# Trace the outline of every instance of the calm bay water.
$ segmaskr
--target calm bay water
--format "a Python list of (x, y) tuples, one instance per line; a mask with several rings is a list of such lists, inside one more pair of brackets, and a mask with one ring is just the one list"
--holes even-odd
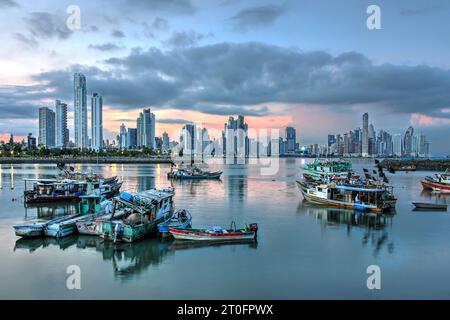
[[(396, 215), (381, 217), (356, 214), (352, 211), (331, 209), (305, 204), (294, 180), (299, 178), (303, 159), (280, 159), (280, 169), (275, 176), (261, 176), (259, 165), (215, 165), (211, 168), (224, 168), (223, 181), (176, 181), (172, 183), (176, 189), (175, 208), (186, 208), (192, 213), (194, 227), (217, 225), (227, 226), (234, 220), (239, 227), (245, 223), (259, 222), (258, 244), (239, 244), (215, 246), (187, 246), (176, 242), (147, 239), (134, 244), (114, 245), (97, 237), (71, 236), (58, 241), (54, 239), (20, 239), (14, 235), (12, 225), (41, 217), (70, 212), (73, 208), (69, 206), (25, 209), (20, 197), (23, 193), (23, 178), (50, 177), (57, 173), (54, 165), (1, 165), (0, 216), (0, 299), (277, 299), (309, 299), (316, 298), (335, 299), (352, 298), (361, 299), (450, 298), (450, 213), (413, 211), (411, 201), (417, 200), (450, 204), (450, 196), (438, 196), (422, 192), (419, 180), (429, 172), (399, 173), (389, 176), (399, 199)], [(116, 175), (124, 181), (122, 190), (135, 191), (171, 185), (165, 177), (170, 168), (166, 165), (77, 165), (81, 171), (93, 170), (107, 176)], [(366, 286), (366, 268), (373, 263), (381, 267), (381, 290), (368, 290)], [(81, 269), (81, 290), (66, 290), (66, 267), (77, 264)], [(357, 160), (353, 166), (361, 173), (363, 167), (372, 168), (372, 162)], [(15, 190), (11, 190), (12, 178)]]

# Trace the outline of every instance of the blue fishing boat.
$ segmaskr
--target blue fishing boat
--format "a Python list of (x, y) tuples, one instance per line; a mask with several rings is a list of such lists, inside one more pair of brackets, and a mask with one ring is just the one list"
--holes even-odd
[(48, 224), (56, 223), (60, 223), (70, 219), (78, 215), (71, 215), (69, 216), (65, 216), (56, 218), (49, 221), (40, 222), (36, 222), (31, 224), (25, 225), (17, 225), (13, 226), (16, 235), (22, 237), (37, 237), (44, 236), (45, 232), (45, 229)]
[(159, 232), (164, 235), (166, 234), (170, 234), (168, 229), (184, 229), (190, 227), (192, 222), (192, 217), (188, 210), (182, 209), (177, 211), (176, 211), (172, 217), (164, 221), (157, 225), (158, 229)]

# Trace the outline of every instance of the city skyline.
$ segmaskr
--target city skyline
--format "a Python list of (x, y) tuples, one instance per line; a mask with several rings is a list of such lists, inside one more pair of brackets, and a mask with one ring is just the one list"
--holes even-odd
[[(1, 9), (0, 27), (7, 31), (9, 25), (18, 25), (17, 31), (0, 33), (0, 39), (10, 50), (1, 51), (0, 106), (3, 116), (0, 120), (0, 140), (8, 141), (11, 128), (17, 141), (25, 139), (29, 132), (38, 134), (38, 108), (52, 106), (56, 99), (68, 104), (67, 121), (71, 139), (78, 134), (81, 145), (87, 145), (83, 138), (92, 132), (85, 129), (85, 106), (82, 89), (79, 102), (74, 101), (73, 73), (79, 72), (86, 76), (86, 96), (98, 91), (103, 97), (104, 139), (114, 140), (122, 121), (127, 127), (134, 127), (134, 114), (150, 107), (157, 120), (156, 136), (172, 132), (186, 123), (200, 121), (207, 127), (221, 130), (224, 116), (244, 115), (249, 126), (254, 129), (295, 127), (303, 145), (326, 142), (324, 138), (330, 132), (337, 132), (359, 121), (360, 113), (369, 112), (374, 122), (382, 123), (387, 132), (394, 132), (395, 128), (412, 126), (433, 141), (432, 150), (434, 155), (448, 155), (450, 151), (445, 137), (450, 133), (449, 63), (445, 53), (450, 49), (445, 33), (450, 23), (444, 14), (450, 9), (449, 4), (434, 0), (429, 5), (434, 10), (428, 10), (418, 1), (383, 2), (380, 6), (383, 13), (383, 30), (367, 30), (365, 23), (369, 1), (349, 1), (344, 4), (304, 1), (304, 7), (295, 1), (276, 2), (272, 1), (221, 1), (205, 4), (198, 1), (132, 2), (123, 0), (120, 5), (114, 1), (107, 6), (82, 0), (78, 3), (82, 13), (81, 30), (71, 30), (66, 27), (66, 7), (55, 1), (43, 1), (38, 4), (18, 0)], [(420, 51), (415, 49), (419, 40), (422, 44)], [(81, 126), (73, 127), (76, 118)], [(215, 16), (213, 24), (209, 16)]]

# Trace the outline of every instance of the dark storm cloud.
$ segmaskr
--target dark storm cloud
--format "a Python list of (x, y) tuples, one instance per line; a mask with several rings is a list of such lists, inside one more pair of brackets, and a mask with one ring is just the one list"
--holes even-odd
[(16, 1), (12, 0), (0, 0), (0, 8), (8, 8), (17, 7), (19, 6)]
[[(442, 108), (450, 106), (450, 71), (424, 65), (416, 66), (401, 66), (389, 64), (375, 65), (364, 55), (354, 52), (349, 52), (335, 56), (323, 51), (306, 52), (258, 43), (224, 43), (205, 46), (181, 48), (166, 51), (154, 48), (148, 50), (134, 49), (126, 58), (110, 58), (104, 62), (109, 66), (108, 71), (97, 68), (77, 65), (65, 70), (57, 70), (36, 75), (33, 79), (42, 83), (38, 89), (30, 88), (15, 99), (29, 100), (44, 97), (52, 99), (59, 97), (69, 101), (73, 99), (72, 84), (74, 71), (86, 73), (88, 90), (102, 93), (106, 104), (121, 110), (129, 110), (145, 106), (191, 110), (220, 115), (239, 114), (260, 116), (271, 114), (268, 103), (300, 104), (312, 104), (325, 106), (336, 112), (345, 112), (353, 105), (366, 105), (371, 108), (384, 108), (395, 113), (409, 114), (415, 112), (441, 118), (450, 118), (450, 113), (442, 112)], [(42, 91), (49, 88), (53, 91)]]
[(31, 48), (35, 48), (35, 47), (39, 46), (39, 44), (37, 40), (32, 36), (28, 36), (22, 33), (15, 33), (14, 36), (14, 38), (23, 44)]
[(171, 47), (176, 48), (180, 48), (187, 47), (195, 45), (206, 36), (203, 35), (194, 31), (176, 31), (165, 41), (164, 42), (165, 45)]
[(435, 4), (436, 5), (430, 5), (419, 8), (412, 8), (404, 9), (400, 11), (400, 15), (407, 16), (414, 16), (427, 14), (431, 13), (445, 9), (443, 5), (439, 5)]
[(88, 47), (89, 49), (93, 49), (106, 52), (119, 50), (124, 48), (112, 43), (106, 43), (104, 44), (90, 44)]
[(137, 10), (141, 11), (143, 10), (147, 10), (151, 12), (159, 12), (188, 15), (195, 13), (195, 8), (190, 0), (114, 0), (112, 1), (108, 1), (108, 3), (115, 2), (122, 8), (125, 7), (129, 9)]
[(111, 35), (116, 38), (125, 38), (125, 35), (123, 31), (119, 30), (113, 30)]
[(183, 124), (192, 123), (192, 121), (181, 119), (172, 119), (168, 118), (164, 119), (159, 119), (158, 117), (157, 121), (158, 123), (169, 124)]
[(37, 38), (50, 38), (67, 39), (73, 32), (67, 27), (65, 19), (64, 20), (65, 15), (61, 14), (45, 12), (32, 12), (24, 19), (28, 30), (30, 34)]
[(229, 18), (229, 21), (236, 30), (243, 31), (256, 27), (260, 27), (269, 26), (274, 23), (276, 19), (282, 15), (285, 11), (283, 7), (275, 5), (266, 5), (262, 6), (254, 7), (244, 9), (238, 12), (236, 15)]

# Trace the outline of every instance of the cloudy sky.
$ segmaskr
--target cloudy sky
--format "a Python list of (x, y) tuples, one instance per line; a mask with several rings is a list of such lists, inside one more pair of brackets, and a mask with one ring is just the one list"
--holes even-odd
[[(49, 1), (0, 0), (0, 112), (0, 141), (12, 131), (19, 139), (29, 132), (38, 133), (38, 107), (53, 105), (56, 98), (69, 103), (71, 130), (73, 105), (73, 72), (84, 72), (87, 77), (88, 93), (97, 92), (104, 96), (105, 136), (114, 138), (122, 122), (133, 128), (139, 109), (150, 106), (158, 118), (157, 133), (172, 132), (188, 121), (200, 121), (210, 128), (220, 129), (229, 115), (244, 114), (252, 128), (282, 128), (288, 125), (296, 126), (301, 144), (325, 143), (327, 134), (348, 131), (361, 125), (361, 114), (367, 111), (376, 130), (383, 129), (393, 133), (403, 133), (410, 124), (430, 137), (432, 153), (436, 155), (450, 154), (450, 40), (450, 2), (443, 0), (371, 0), (284, 0), (91, 0)], [(366, 25), (367, 7), (376, 3), (381, 9), (381, 30), (369, 30)], [(81, 13), (81, 28), (75, 31), (67, 27), (69, 5), (78, 5)]]

